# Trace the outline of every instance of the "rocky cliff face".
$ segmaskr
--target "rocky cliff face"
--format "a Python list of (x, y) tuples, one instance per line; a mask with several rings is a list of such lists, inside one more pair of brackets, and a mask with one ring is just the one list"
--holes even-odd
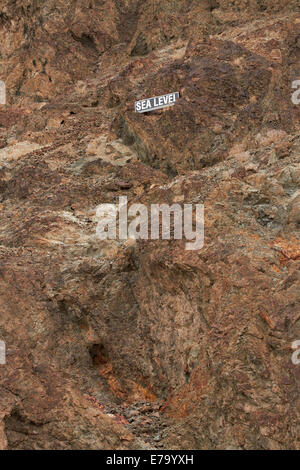
[[(6, 83), (7, 104), (0, 106), (0, 338), (7, 343), (6, 365), (0, 365), (0, 445), (2, 449), (131, 449), (150, 448), (205, 449), (299, 449), (300, 367), (292, 363), (292, 342), (300, 338), (300, 105), (292, 104), (292, 82), (300, 78), (300, 8), (298, 0), (77, 0), (0, 0), (0, 79)], [(123, 241), (96, 238), (96, 207), (103, 202), (112, 203), (125, 194), (130, 203), (203, 203), (205, 208), (205, 246), (199, 251), (185, 251), (185, 240)], [(133, 113), (134, 100), (179, 90), (181, 96), (175, 107), (146, 114)]]

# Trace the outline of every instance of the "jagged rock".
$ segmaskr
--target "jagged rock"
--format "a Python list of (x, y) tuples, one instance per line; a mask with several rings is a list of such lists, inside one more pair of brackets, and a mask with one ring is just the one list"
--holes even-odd
[[(291, 103), (292, 81), (300, 78), (299, 0), (223, 0), (121, 1), (3, 0), (0, 8), (1, 76), (7, 87), (7, 104), (0, 109), (0, 338), (7, 342), (7, 362), (0, 366), (0, 445), (1, 449), (133, 449), (157, 447), (183, 449), (299, 449), (299, 395), (300, 367), (292, 364), (292, 342), (300, 338), (300, 232), (299, 203), (300, 107)], [(203, 203), (205, 207), (205, 244), (200, 251), (186, 251), (184, 240), (100, 240), (96, 237), (97, 205), (116, 202), (119, 195), (127, 195), (129, 203)], [(175, 91), (181, 95), (174, 107), (141, 115), (134, 112), (134, 100)]]

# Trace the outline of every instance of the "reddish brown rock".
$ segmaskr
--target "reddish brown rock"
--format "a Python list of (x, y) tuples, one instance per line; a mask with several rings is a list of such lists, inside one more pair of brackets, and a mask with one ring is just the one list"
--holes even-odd
[[(300, 338), (300, 221), (299, 217), (300, 151), (300, 107), (291, 103), (292, 81), (300, 78), (299, 6), (297, 1), (152, 1), (46, 2), (3, 1), (0, 12), (1, 80), (6, 81), (8, 98), (0, 113), (0, 337), (7, 345), (7, 363), (0, 366), (0, 448), (5, 449), (131, 449), (162, 447), (168, 449), (299, 449), (299, 399), (300, 367), (292, 364), (292, 342)], [(127, 195), (129, 203), (203, 203), (205, 207), (205, 244), (201, 251), (186, 251), (184, 240), (135, 241), (99, 240), (96, 236), (96, 207), (102, 203), (115, 203), (119, 195)], [(174, 107), (140, 115), (134, 112), (134, 100), (177, 90), (181, 96)]]

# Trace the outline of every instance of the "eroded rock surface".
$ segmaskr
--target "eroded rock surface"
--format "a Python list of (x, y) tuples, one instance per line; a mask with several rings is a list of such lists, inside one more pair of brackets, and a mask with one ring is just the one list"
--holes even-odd
[[(292, 104), (292, 82), (300, 78), (300, 8), (297, 0), (214, 1), (173, 0), (33, 1), (0, 1), (0, 77), (7, 85), (7, 105), (0, 105), (0, 338), (7, 343), (7, 364), (0, 366), (0, 448), (5, 449), (299, 449), (300, 367), (292, 364), (292, 342), (300, 338), (300, 107)], [(203, 203), (205, 207), (205, 244), (201, 251), (186, 251), (184, 240), (129, 241), (99, 240), (96, 236), (96, 207), (102, 203), (112, 203), (125, 194), (130, 203)], [(177, 106), (151, 113), (134, 114), (134, 100), (179, 90)]]

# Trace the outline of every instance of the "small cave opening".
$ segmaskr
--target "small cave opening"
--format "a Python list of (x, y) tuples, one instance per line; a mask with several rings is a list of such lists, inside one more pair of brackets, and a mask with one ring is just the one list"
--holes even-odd
[(106, 353), (105, 348), (103, 344), (93, 344), (89, 349), (89, 353), (91, 357), (94, 366), (100, 366), (106, 364), (109, 360)]

